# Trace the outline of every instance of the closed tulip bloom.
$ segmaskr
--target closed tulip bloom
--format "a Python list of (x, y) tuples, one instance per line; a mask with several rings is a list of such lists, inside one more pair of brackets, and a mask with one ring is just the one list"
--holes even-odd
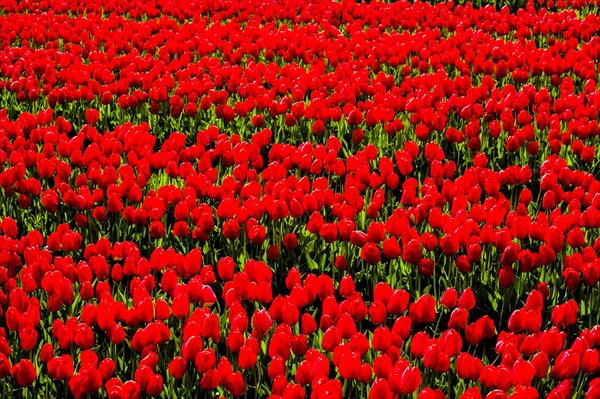
[(52, 358), (48, 363), (48, 372), (51, 378), (55, 380), (62, 380), (69, 379), (73, 375), (74, 369), (73, 363), (71, 357), (68, 355), (63, 355), (63, 356)]
[(28, 386), (32, 384), (36, 378), (36, 371), (34, 366), (32, 362), (28, 359), (24, 359), (13, 365), (11, 371), (11, 375), (19, 387), (24, 387)]
[(198, 373), (202, 374), (207, 372), (211, 369), (214, 369), (216, 365), (216, 356), (214, 351), (211, 347), (202, 351), (198, 352), (193, 360), (197, 369)]
[(412, 239), (405, 245), (402, 251), (402, 257), (404, 261), (410, 263), (414, 264), (418, 264), (423, 257), (421, 244), (420, 240), (416, 239)]
[(476, 302), (474, 294), (471, 288), (470, 287), (466, 289), (465, 289), (461, 295), (461, 296), (458, 302), (458, 306), (463, 308), (467, 310), (468, 311), (472, 309), (475, 306)]
[(577, 304), (574, 300), (570, 300), (564, 304), (555, 306), (552, 311), (551, 319), (553, 324), (558, 327), (565, 327), (569, 326), (573, 324), (577, 321), (577, 314), (579, 309)]
[(555, 388), (548, 394), (547, 399), (554, 399), (571, 398), (573, 390), (573, 382), (569, 379), (565, 379)]
[(539, 347), (539, 339), (542, 334), (536, 333), (538, 334), (533, 334), (527, 335), (520, 345), (519, 350), (524, 356), (531, 356), (535, 354)]
[(103, 381), (106, 381), (110, 379), (113, 375), (116, 368), (116, 364), (114, 360), (110, 358), (106, 358), (101, 361), (98, 367), (98, 370), (101, 376)]
[(225, 387), (230, 393), (234, 397), (238, 397), (244, 394), (246, 388), (242, 374), (239, 372), (234, 373), (230, 374), (226, 377), (225, 383)]
[(37, 342), (38, 334), (36, 330), (28, 327), (20, 329), (19, 334), (19, 345), (21, 349), (25, 351), (29, 351), (33, 349)]
[(403, 370), (399, 368), (394, 368), (388, 377), (389, 387), (392, 392), (400, 395), (409, 394), (416, 392), (421, 383), (421, 374), (418, 368), (409, 366)]
[(201, 388), (208, 391), (213, 390), (219, 385), (220, 376), (218, 371), (215, 369), (210, 369), (205, 372), (202, 376), (200, 383)]
[(383, 252), (385, 257), (389, 259), (396, 259), (400, 256), (401, 252), (401, 250), (398, 242), (396, 238), (397, 237), (392, 237), (385, 239), (383, 242)]
[(362, 247), (360, 255), (365, 262), (370, 265), (375, 265), (380, 262), (381, 258), (381, 254), (376, 244), (372, 242), (368, 242)]
[(458, 292), (453, 288), (447, 288), (444, 293), (441, 299), (440, 300), (440, 304), (445, 307), (449, 309), (450, 309), (456, 306), (458, 301)]
[(341, 337), (339, 331), (336, 327), (330, 327), (323, 335), (322, 343), (321, 343), (324, 350), (331, 352), (341, 343)]
[(74, 338), (75, 343), (82, 349), (88, 349), (94, 346), (95, 342), (95, 337), (94, 333), (90, 327), (86, 324), (80, 324), (77, 328)]
[(481, 360), (472, 356), (465, 352), (462, 352), (457, 358), (456, 367), (457, 373), (460, 378), (467, 379), (474, 381), (478, 380), (481, 371), (483, 367)]
[(426, 349), (430, 346), (431, 342), (429, 335), (426, 332), (423, 331), (416, 333), (413, 337), (411, 341), (410, 350), (411, 355), (416, 358), (421, 358), (424, 356)]
[(413, 324), (427, 323), (431, 323), (435, 320), (437, 315), (435, 309), (435, 305), (436, 303), (435, 298), (428, 294), (424, 294), (414, 303), (410, 305), (409, 310), (409, 316), (412, 320)]
[(163, 384), (163, 380), (162, 375), (158, 374), (152, 374), (149, 379), (147, 383), (145, 391), (150, 396), (159, 396), (162, 392), (164, 387)]
[(242, 347), (238, 354), (238, 366), (243, 370), (251, 369), (256, 363), (257, 356), (255, 352), (251, 348), (247, 347)]
[(546, 378), (549, 370), (549, 359), (547, 354), (543, 352), (538, 352), (531, 360), (531, 364), (534, 366), (535, 370), (534, 378), (541, 379)]
[(455, 329), (449, 329), (444, 331), (440, 337), (440, 342), (444, 353), (451, 357), (458, 355), (462, 347), (462, 339), (460, 335)]
[(436, 369), (438, 366), (441, 358), (443, 354), (441, 347), (437, 342), (432, 340), (432, 344), (425, 350), (423, 360), (423, 364), (425, 368), (432, 369)]
[(593, 348), (594, 349), (589, 349), (584, 352), (581, 356), (581, 360), (580, 365), (583, 371), (589, 374), (593, 374), (598, 369), (599, 359), (599, 353), (597, 349)]
[(404, 313), (408, 307), (408, 303), (410, 299), (410, 295), (407, 290), (400, 289), (396, 289), (398, 290), (393, 290), (387, 302), (387, 310), (391, 313), (397, 315)]
[(535, 367), (529, 362), (519, 357), (513, 366), (512, 373), (512, 379), (513, 385), (530, 386), (532, 381), (535, 374)]
[(596, 399), (600, 398), (600, 377), (597, 377), (590, 381), (588, 390), (586, 398), (589, 399)]
[(355, 351), (351, 351), (346, 353), (341, 356), (340, 364), (338, 365), (338, 369), (342, 377), (347, 380), (352, 380), (357, 379), (360, 373), (361, 361), (360, 356)]
[(384, 323), (386, 319), (387, 315), (387, 310), (385, 304), (380, 301), (376, 301), (371, 304), (369, 310), (369, 314), (371, 322), (376, 325), (380, 325)]
[(42, 348), (40, 352), (40, 360), (45, 363), (47, 363), (53, 357), (53, 353), (54, 349), (52, 344), (51, 343), (47, 343), (42, 346)]
[(570, 350), (565, 350), (558, 355), (555, 361), (554, 367), (552, 369), (550, 373), (551, 377), (558, 380), (563, 380), (572, 378), (576, 375), (579, 370), (580, 366), (580, 355)]
[(445, 399), (447, 398), (445, 394), (439, 389), (425, 388), (419, 394), (418, 399)]
[(186, 360), (182, 357), (180, 356), (176, 356), (178, 357), (173, 358), (168, 367), (169, 374), (173, 377), (173, 378), (178, 379), (182, 378), (185, 373), (187, 365), (187, 364)]
[(544, 352), (551, 358), (556, 356), (564, 346), (566, 341), (566, 333), (561, 331), (557, 327), (553, 327), (548, 330), (542, 333), (540, 340), (540, 351)]
[(510, 368), (504, 365), (500, 365), (494, 369), (494, 386), (504, 391), (508, 391), (512, 386), (512, 372)]
[(0, 353), (0, 379), (4, 378), (5, 377), (11, 373), (11, 365), (9, 360), (5, 354), (4, 353)]
[(369, 392), (369, 399), (390, 399), (393, 397), (387, 380), (382, 378), (377, 378), (373, 383)]

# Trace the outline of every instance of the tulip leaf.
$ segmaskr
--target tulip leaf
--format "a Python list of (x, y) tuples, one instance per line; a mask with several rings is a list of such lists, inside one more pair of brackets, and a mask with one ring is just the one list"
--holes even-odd
[(487, 294), (488, 299), (491, 306), (494, 311), (498, 311), (498, 304), (500, 303), (501, 299), (500, 294), (496, 291), (490, 292), (486, 290), (485, 290)]
[(326, 270), (327, 253), (323, 253), (321, 256), (319, 263), (320, 269), (321, 270)]
[(311, 258), (308, 252), (305, 252), (305, 255), (309, 269), (312, 271), (316, 271), (319, 269), (319, 265)]

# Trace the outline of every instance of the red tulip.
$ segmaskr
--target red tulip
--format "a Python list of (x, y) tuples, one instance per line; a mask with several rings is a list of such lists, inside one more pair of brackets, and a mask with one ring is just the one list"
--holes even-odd
[(516, 360), (513, 366), (512, 373), (512, 381), (513, 385), (530, 386), (533, 378), (535, 374), (535, 368), (532, 364), (525, 360), (521, 358)]
[(450, 309), (456, 306), (458, 301), (458, 295), (457, 291), (453, 288), (447, 288), (444, 293), (441, 299), (440, 300), (440, 304), (445, 307), (449, 309)]
[(207, 372), (210, 370), (215, 368), (216, 364), (216, 358), (214, 350), (211, 347), (202, 351), (198, 352), (193, 360), (197, 369), (198, 373), (202, 374)]
[(246, 388), (242, 374), (239, 372), (238, 372), (227, 375), (225, 382), (225, 387), (230, 393), (233, 397), (238, 397), (244, 394)]
[(360, 332), (355, 332), (350, 339), (350, 348), (354, 351), (358, 353), (361, 357), (365, 356), (370, 347), (370, 343), (368, 338), (364, 334)]
[(182, 378), (186, 371), (187, 362), (186, 361), (183, 357), (179, 356), (178, 356), (174, 358), (173, 358), (168, 367), (169, 374), (173, 377), (173, 378), (178, 379)]
[(573, 378), (579, 370), (580, 366), (580, 356), (574, 352), (570, 350), (565, 350), (559, 354), (555, 361), (555, 364), (550, 373), (550, 376), (555, 379), (562, 380)]
[(459, 377), (464, 379), (468, 379), (474, 381), (478, 380), (481, 371), (483, 367), (482, 363), (480, 359), (472, 356), (465, 352), (463, 352), (457, 357), (456, 366), (456, 370)]
[(21, 387), (25, 387), (31, 385), (35, 381), (36, 377), (36, 371), (34, 366), (29, 359), (23, 359), (12, 366), (11, 373), (12, 378), (16, 381), (17, 385)]
[(211, 369), (206, 371), (203, 375), (201, 380), (200, 383), (201, 388), (208, 391), (213, 390), (219, 385), (219, 378), (220, 380), (219, 372), (215, 369)]
[(355, 352), (351, 351), (342, 355), (338, 369), (342, 377), (347, 380), (353, 380), (358, 378), (360, 371), (361, 363), (360, 356)]
[(600, 377), (597, 377), (590, 381), (589, 386), (586, 397), (588, 399), (596, 399), (600, 398)]
[(448, 327), (455, 330), (459, 330), (463, 329), (467, 326), (468, 320), (468, 310), (459, 307), (454, 309), (451, 314), (450, 318), (448, 322)]
[(404, 313), (408, 307), (408, 303), (410, 299), (410, 294), (406, 291), (402, 289), (396, 289), (398, 290), (393, 290), (387, 302), (387, 308), (388, 312), (396, 315)]
[(238, 356), (238, 365), (241, 369), (245, 370), (253, 368), (256, 363), (257, 356), (255, 352), (250, 348), (245, 346), (240, 349)]
[(535, 367), (535, 372), (534, 377), (540, 379), (546, 378), (548, 373), (549, 365), (549, 359), (545, 352), (540, 352), (531, 359), (531, 364)]
[(453, 357), (459, 354), (462, 347), (462, 339), (460, 335), (457, 331), (452, 329), (448, 329), (441, 334), (440, 341), (442, 348), (443, 352), (449, 356), (449, 357)]
[(401, 250), (397, 240), (395, 237), (391, 237), (386, 239), (383, 241), (383, 252), (386, 258), (391, 259), (396, 259), (400, 256), (401, 252)]
[(161, 375), (159, 374), (152, 374), (147, 382), (147, 384), (145, 389), (146, 393), (150, 396), (158, 396), (162, 393), (163, 389), (163, 379)]
[(110, 358), (106, 358), (99, 363), (98, 369), (103, 381), (106, 381), (110, 379), (113, 375), (116, 368), (116, 365), (114, 360)]
[(549, 399), (555, 399), (568, 398), (572, 397), (573, 385), (570, 379), (567, 379), (562, 381), (559, 385), (550, 392), (547, 397)]
[(418, 368), (414, 367), (407, 367), (403, 370), (396, 367), (390, 373), (389, 378), (388, 376), (389, 387), (392, 392), (398, 394), (411, 394), (416, 392), (421, 383), (421, 374)]
[(51, 378), (57, 380), (62, 380), (69, 379), (73, 375), (74, 369), (73, 363), (71, 357), (68, 355), (61, 355), (63, 356), (52, 358), (48, 363), (48, 372)]
[(599, 354), (597, 349), (593, 348), (594, 349), (589, 349), (584, 352), (581, 356), (581, 360), (580, 365), (583, 371), (589, 374), (593, 374), (597, 370), (599, 362)]
[(330, 327), (324, 334), (322, 340), (322, 346), (324, 350), (331, 352), (341, 343), (341, 337), (339, 332), (336, 327)]
[(380, 301), (376, 301), (371, 304), (369, 310), (369, 314), (371, 322), (375, 325), (380, 325), (384, 323), (386, 319), (387, 315), (387, 310), (385, 305)]
[(402, 257), (404, 261), (410, 263), (414, 264), (418, 264), (423, 257), (422, 253), (421, 242), (416, 239), (412, 239), (404, 247), (402, 251)]
[(1, 353), (0, 354), (0, 379), (2, 379), (11, 373), (11, 365), (9, 360), (6, 355), (7, 354)]
[(369, 392), (369, 399), (391, 399), (393, 396), (391, 391), (387, 380), (382, 378), (377, 378), (373, 383)]
[(569, 300), (567, 303), (560, 305), (555, 306), (552, 311), (552, 322), (555, 326), (560, 327), (565, 327), (569, 326), (573, 324), (577, 321), (577, 315), (579, 308), (577, 304), (574, 300)]
[(369, 242), (362, 247), (360, 255), (363, 260), (368, 264), (375, 265), (380, 262), (381, 258), (381, 254), (375, 243)]
[(562, 332), (555, 327), (554, 327), (542, 333), (540, 340), (540, 351), (544, 352), (550, 357), (555, 357), (560, 351), (564, 347), (566, 340), (566, 334)]
[(431, 323), (435, 320), (436, 316), (435, 305), (436, 301), (431, 295), (425, 294), (414, 303), (410, 305), (409, 310), (409, 316), (412, 320), (413, 324), (427, 323)]

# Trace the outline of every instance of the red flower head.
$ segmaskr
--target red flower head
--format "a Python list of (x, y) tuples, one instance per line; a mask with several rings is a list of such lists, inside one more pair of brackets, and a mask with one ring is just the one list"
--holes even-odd
[(371, 265), (375, 265), (380, 262), (381, 258), (381, 254), (379, 249), (376, 244), (372, 242), (368, 242), (362, 247), (360, 255), (363, 260), (367, 263)]
[(182, 378), (186, 371), (187, 362), (186, 361), (183, 357), (179, 356), (176, 356), (170, 363), (168, 369), (169, 373), (173, 378), (178, 379)]
[(17, 385), (21, 387), (25, 387), (32, 384), (36, 378), (36, 371), (34, 366), (32, 362), (28, 359), (24, 359), (12, 366), (11, 373), (12, 378), (16, 381)]
[(63, 356), (52, 358), (48, 363), (48, 372), (51, 378), (55, 380), (62, 380), (69, 379), (73, 375), (74, 369), (73, 363), (71, 357), (68, 355), (63, 355)]
[(235, 398), (243, 395), (246, 390), (246, 388), (243, 377), (241, 372), (238, 372), (229, 374), (225, 378), (225, 387), (230, 393)]
[(381, 378), (377, 378), (373, 383), (369, 392), (369, 399), (392, 399), (393, 396), (388, 383), (387, 379)]
[(257, 337), (258, 339), (262, 339), (266, 333), (272, 328), (273, 322), (267, 311), (261, 310), (257, 310), (254, 314), (252, 318), (252, 325), (254, 330), (253, 332)]
[(453, 308), (457, 305), (458, 297), (458, 293), (455, 289), (450, 287), (446, 289), (441, 299), (440, 300), (440, 304), (445, 307), (449, 309)]
[(408, 366), (404, 368), (401, 366), (393, 368), (388, 377), (389, 387), (392, 392), (400, 395), (411, 394), (416, 392), (422, 381), (420, 370), (416, 367), (410, 367)]
[(555, 364), (550, 373), (550, 376), (555, 379), (560, 380), (570, 379), (574, 377), (578, 372), (580, 367), (580, 362), (581, 358), (580, 355), (570, 350), (565, 350), (559, 354), (555, 361)]
[(0, 354), (0, 379), (2, 379), (11, 373), (11, 365), (9, 360), (6, 355), (7, 354), (1, 353)]
[(482, 361), (478, 358), (472, 356), (466, 352), (462, 352), (457, 358), (456, 365), (456, 370), (459, 377), (464, 379), (468, 379), (473, 381), (477, 381), (483, 368)]
[(256, 363), (257, 356), (253, 349), (249, 347), (245, 346), (240, 349), (238, 356), (238, 366), (243, 370), (252, 369)]
[(402, 251), (402, 257), (404, 261), (410, 263), (414, 264), (418, 264), (423, 257), (421, 243), (418, 239), (412, 239), (404, 247)]
[(145, 389), (146, 393), (150, 396), (159, 396), (162, 392), (164, 387), (163, 386), (163, 379), (161, 374), (152, 374), (148, 380)]
[(513, 385), (530, 386), (533, 379), (535, 375), (536, 370), (534, 366), (529, 362), (522, 358), (518, 358), (515, 362), (512, 369), (512, 381)]
[(573, 324), (577, 321), (577, 314), (579, 309), (577, 303), (573, 300), (569, 300), (567, 303), (560, 305), (555, 306), (552, 312), (551, 320), (554, 325), (558, 327), (565, 327), (569, 326)]
[(411, 318), (413, 325), (424, 323), (430, 323), (435, 321), (436, 315), (435, 307), (436, 303), (435, 298), (428, 294), (424, 294), (414, 303), (410, 305), (409, 310), (409, 317)]

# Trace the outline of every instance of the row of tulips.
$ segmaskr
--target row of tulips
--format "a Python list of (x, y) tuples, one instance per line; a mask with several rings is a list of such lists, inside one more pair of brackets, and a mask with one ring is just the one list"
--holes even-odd
[[(600, 277), (600, 262), (596, 261), (600, 243), (593, 233), (600, 225), (597, 197), (600, 184), (591, 173), (571, 169), (563, 158), (548, 156), (539, 169), (539, 176), (534, 176), (530, 166), (511, 166), (497, 172), (490, 169), (485, 153), (477, 153), (462, 175), (457, 175), (457, 166), (434, 141), (421, 146), (410, 140), (389, 159), (372, 144), (344, 159), (341, 141), (332, 135), (325, 146), (303, 143), (297, 147), (274, 143), (269, 128), (257, 132), (249, 143), (220, 133), (215, 126), (199, 133), (195, 144), (186, 147), (184, 134), (173, 133), (155, 153), (154, 140), (145, 126), (124, 125), (101, 134), (88, 125), (69, 140), (66, 133), (39, 135), (34, 127), (27, 136), (21, 122), (38, 120), (52, 112), (44, 112), (35, 117), (25, 114), (15, 122), (5, 121), (14, 134), (4, 132), (5, 149), (0, 154), (11, 166), (0, 173), (0, 180), (13, 218), (31, 230), (42, 218), (37, 209), (53, 216), (43, 218), (57, 229), (48, 236), (48, 248), (77, 254), (84, 236), (89, 240), (105, 236), (119, 238), (124, 228), (131, 228), (137, 238), (153, 244), (186, 245), (197, 243), (207, 248), (231, 249), (239, 239), (250, 244), (242, 249), (240, 257), (261, 256), (284, 268), (284, 260), (301, 252), (310, 268), (315, 266), (312, 251), (317, 249), (343, 271), (349, 261), (359, 257), (368, 265), (404, 263), (416, 265), (422, 276), (431, 277), (438, 264), (447, 279), (453, 270), (468, 274), (479, 267), (487, 273), (500, 273), (499, 283), (504, 288), (513, 285), (516, 265), (520, 273), (555, 271), (556, 262), (561, 261), (566, 288), (574, 291), (583, 279), (585, 286), (594, 287)], [(96, 278), (108, 277), (108, 264), (98, 264)], [(47, 130), (61, 130), (67, 122), (59, 117)], [(14, 236), (18, 224), (8, 224), (2, 229)], [(212, 251), (210, 263), (216, 263), (218, 251)], [(73, 220), (74, 231), (60, 220)], [(85, 140), (94, 141), (84, 148)]]
[[(593, 160), (598, 132), (597, 113), (600, 97), (597, 93), (595, 65), (599, 56), (598, 19), (592, 9), (583, 16), (572, 9), (554, 13), (528, 6), (512, 15), (507, 9), (481, 8), (443, 3), (434, 6), (426, 3), (356, 4), (352, 1), (323, 3), (298, 2), (293, 19), (284, 5), (264, 7), (249, 2), (217, 4), (215, 10), (197, 3), (185, 11), (202, 16), (177, 23), (174, 19), (151, 17), (138, 20), (113, 13), (106, 15), (93, 4), (86, 4), (86, 18), (72, 18), (75, 28), (71, 27), (69, 13), (9, 13), (0, 17), (5, 28), (0, 38), (7, 50), (2, 52), (0, 90), (5, 91), (2, 101), (13, 117), (30, 106), (36, 113), (50, 106), (69, 119), (80, 121), (82, 107), (105, 108), (100, 123), (104, 129), (132, 120), (150, 122), (152, 130), (162, 142), (166, 133), (162, 126), (194, 131), (212, 120), (247, 139), (249, 122), (258, 127), (267, 124), (285, 125), (286, 134), (273, 128), (277, 140), (297, 144), (306, 140), (305, 131), (310, 128), (316, 139), (327, 130), (343, 136), (345, 145), (366, 140), (401, 144), (405, 126), (422, 141), (434, 140), (455, 154), (455, 160), (484, 146), (489, 156), (514, 161), (503, 153), (559, 153), (585, 163)], [(501, 141), (503, 149), (489, 143), (488, 135)]]
[[(549, 307), (550, 287), (542, 282), (527, 295), (523, 304), (512, 312), (506, 325), (495, 325), (494, 319), (481, 310), (471, 287), (460, 293), (452, 287), (445, 290), (439, 300), (427, 293), (415, 298), (406, 290), (381, 282), (375, 285), (372, 297), (364, 298), (349, 273), (337, 283), (327, 274), (302, 276), (296, 267), (289, 270), (275, 298), (271, 292), (274, 274), (265, 262), (248, 260), (240, 271), (232, 257), (221, 258), (216, 268), (203, 264), (200, 250), (179, 257), (200, 269), (191, 275), (188, 269), (168, 263), (177, 256), (140, 258), (137, 246), (131, 242), (111, 244), (106, 238), (87, 246), (84, 257), (91, 261), (101, 253), (125, 263), (138, 252), (136, 277), (127, 276), (117, 262), (110, 269), (110, 280), (94, 278), (92, 269), (84, 260), (75, 265), (73, 259), (41, 246), (47, 241), (36, 230), (19, 238), (3, 235), (3, 247), (12, 246), (29, 260), (26, 269), (43, 268), (49, 271), (36, 277), (11, 276), (4, 267), (3, 287), (11, 293), (0, 298), (6, 325), (0, 331), (2, 377), (10, 375), (16, 386), (27, 387), (39, 380), (69, 381), (69, 391), (76, 397), (102, 389), (114, 397), (138, 397), (141, 391), (150, 396), (160, 395), (165, 383), (175, 392), (181, 379), (197, 379), (202, 390), (222, 388), (237, 398), (249, 389), (259, 390), (268, 385), (273, 397), (303, 397), (307, 391), (315, 397), (343, 396), (341, 380), (347, 392), (366, 393), (365, 386), (371, 386), (369, 397), (388, 397), (419, 392), (422, 398), (446, 397), (439, 388), (427, 388), (428, 381), (449, 389), (454, 384), (465, 390), (464, 397), (507, 397), (538, 397), (538, 392), (555, 397), (569, 397), (571, 391), (582, 391), (587, 383), (588, 397), (597, 398), (597, 379), (591, 379), (599, 370), (600, 325), (582, 329), (580, 308), (574, 299)], [(129, 354), (137, 358), (133, 380), (122, 380), (132, 370), (128, 360), (116, 358)], [(15, 354), (23, 358), (10, 365)], [(11, 225), (11, 219), (4, 219), (3, 226)], [(475, 382), (482, 388), (467, 388)], [(63, 320), (63, 315), (79, 314)]]

